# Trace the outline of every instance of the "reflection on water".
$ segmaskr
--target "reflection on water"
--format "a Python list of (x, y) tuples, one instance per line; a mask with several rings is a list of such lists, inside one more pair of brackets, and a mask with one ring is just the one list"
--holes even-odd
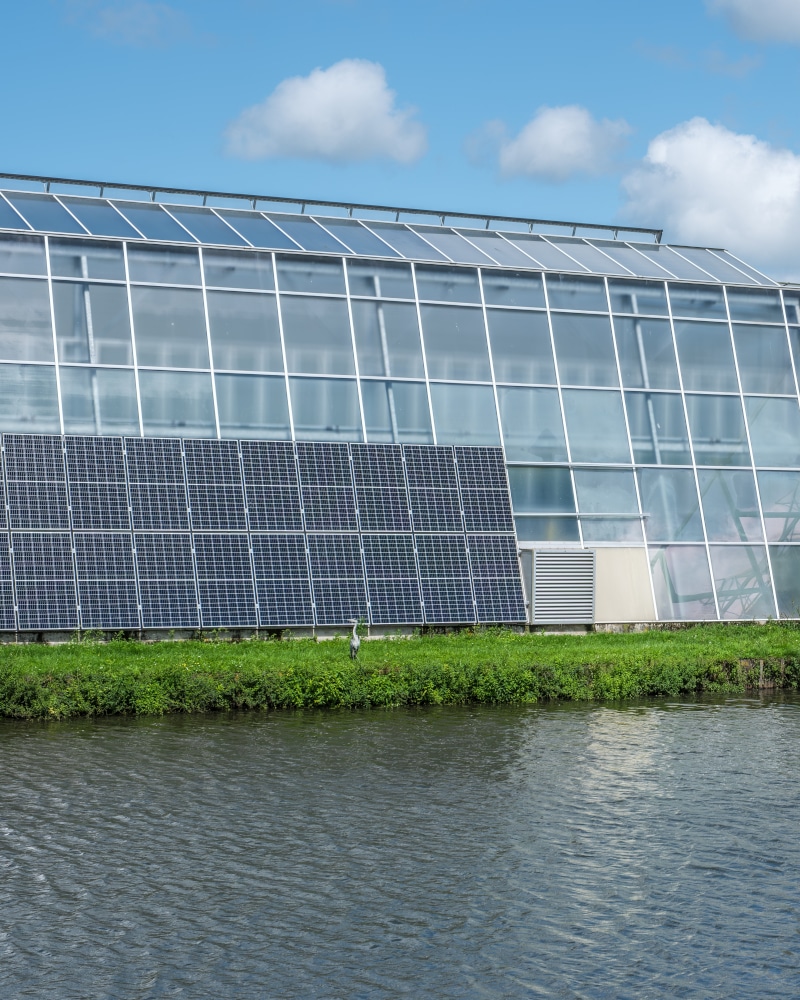
[(787, 997), (800, 994), (798, 959), (800, 700), (740, 700), (627, 707), (478, 708), (315, 715), (237, 715), (39, 725), (0, 723), (0, 996), (45, 998), (392, 998)]

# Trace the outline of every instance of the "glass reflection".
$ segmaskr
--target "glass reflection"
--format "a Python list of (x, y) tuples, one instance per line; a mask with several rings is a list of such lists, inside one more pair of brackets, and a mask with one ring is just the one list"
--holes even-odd
[(420, 378), (425, 376), (416, 306), (410, 303), (353, 300), (352, 311), (359, 368), (361, 375), (371, 375)]
[(469, 268), (424, 265), (418, 264), (416, 268), (416, 277), (418, 296), (420, 300), (468, 303), (480, 304), (480, 294), (477, 271)]
[(788, 471), (760, 471), (757, 475), (763, 514), (768, 542), (791, 542), (800, 541), (800, 473)]
[(701, 546), (665, 546), (650, 548), (650, 560), (658, 617), (663, 620), (713, 620), (717, 618), (706, 550)]
[(784, 317), (778, 290), (729, 287), (727, 291), (728, 303), (731, 319), (736, 320), (759, 322), (783, 323)]
[(251, 252), (203, 249), (203, 263), (206, 286), (267, 291), (274, 289), (274, 279), (271, 255)]
[(683, 405), (680, 395), (663, 393), (625, 392), (625, 399), (635, 463), (640, 464), (673, 465), (685, 465), (692, 463)]
[(628, 543), (636, 545), (644, 545), (644, 539), (641, 520), (635, 518), (581, 517), (581, 528), (585, 542), (609, 542)]
[(642, 469), (637, 471), (643, 513), (645, 517), (645, 531), (649, 542), (678, 541), (703, 541), (703, 530), (694, 475), (691, 470), (667, 469)]
[(717, 546), (711, 545), (710, 553), (718, 604), (720, 619), (763, 619), (775, 616), (776, 612), (771, 590), (766, 550), (763, 546)]
[(497, 381), (540, 384), (555, 384), (555, 372), (547, 313), (507, 309), (487, 309), (487, 319), (489, 328), (495, 377)]
[(131, 289), (137, 360), (140, 365), (164, 367), (209, 368), (209, 360), (203, 294), (198, 290), (138, 286)]
[(717, 465), (730, 466), (751, 464), (740, 398), (732, 396), (686, 395), (686, 405), (695, 458), (697, 465)]
[(800, 411), (796, 399), (787, 399), (763, 397), (747, 397), (745, 402), (754, 459), (756, 466), (800, 466)]
[(518, 540), (522, 542), (579, 542), (578, 518), (574, 517), (530, 516), (515, 516), (514, 521)]
[(537, 513), (574, 513), (576, 508), (569, 468), (546, 467), (508, 466), (508, 473), (514, 514)]
[(684, 283), (677, 284), (669, 283), (669, 296), (673, 315), (703, 319), (726, 319), (727, 315), (722, 286), (700, 285)]
[(579, 511), (584, 514), (638, 514), (639, 510), (632, 470), (606, 469), (576, 469), (574, 473)]
[(612, 312), (635, 314), (646, 314), (660, 316), (668, 316), (668, 311), (665, 284), (659, 281), (649, 281), (617, 279), (609, 279), (608, 283)]
[(215, 368), (249, 371), (283, 371), (283, 363), (276, 301), (274, 295), (261, 295), (238, 292), (208, 291), (207, 304), (212, 347)]
[(743, 391), (749, 393), (794, 394), (795, 387), (788, 342), (784, 327), (733, 324), (733, 331), (736, 354)]
[(1, 234), (0, 239), (0, 273), (44, 276), (47, 272), (43, 237), (19, 235)]
[(362, 441), (362, 433), (359, 402), (356, 381), (347, 379), (291, 378), (289, 383), (295, 435), (298, 440), (325, 441), (331, 440)]
[(125, 267), (122, 243), (104, 243), (99, 241), (65, 240), (51, 239), (49, 245), (52, 276), (125, 281)]
[(34, 433), (59, 433), (60, 429), (55, 371), (55, 365), (0, 364), (0, 424), (5, 432)]
[(222, 438), (251, 438), (272, 440), (289, 439), (290, 431), (285, 378), (273, 376), (217, 374), (215, 379), (220, 429)]
[(751, 471), (707, 470), (700, 469), (698, 475), (708, 541), (731, 541), (746, 542), (763, 540), (754, 476)]
[(563, 391), (563, 403), (572, 462), (585, 463), (631, 463), (623, 410), (621, 393), (614, 391), (568, 389)]
[(361, 386), (367, 441), (373, 443), (410, 443), (431, 444), (433, 439), (427, 392), (424, 383), (363, 380)]
[(59, 360), (63, 362), (87, 362), (95, 364), (132, 365), (133, 361), (127, 293), (125, 286), (67, 282), (54, 282), (52, 287)]
[(487, 270), (482, 272), (482, 281), (485, 301), (487, 305), (545, 308), (545, 302), (542, 275), (516, 271)]
[(348, 259), (346, 263), (350, 294), (354, 296), (362, 296), (410, 299), (414, 299), (414, 289), (410, 264)]
[(499, 387), (498, 398), (506, 457), (510, 461), (560, 462), (567, 460), (566, 444), (557, 390), (542, 388), (509, 388)]
[(782, 618), (800, 618), (800, 547), (790, 545), (770, 546), (769, 551), (774, 585), (777, 594), (779, 613)]
[(200, 263), (197, 249), (172, 247), (158, 247), (129, 244), (127, 248), (129, 275), (131, 282), (167, 284), (201, 285)]
[(41, 361), (50, 362), (54, 360), (50, 306), (47, 282), (42, 280), (21, 278), (0, 278), (0, 359), (12, 361)]
[(675, 332), (684, 386), (685, 390), (700, 390), (730, 392), (739, 391), (729, 330), (727, 324), (680, 321), (675, 323)]
[(139, 376), (142, 416), (145, 435), (153, 437), (216, 437), (216, 426), (210, 373), (140, 371)]
[(304, 296), (282, 296), (280, 305), (283, 327), (287, 367), (290, 372), (299, 372), (333, 374), (355, 374), (355, 366), (347, 303), (345, 299)]
[(465, 306), (426, 305), (421, 307), (421, 316), (429, 377), (439, 378), (489, 381), (491, 377), (487, 343), (482, 310)]
[(278, 254), (276, 258), (279, 289), (282, 291), (345, 294), (343, 263), (341, 259), (334, 259)]
[(490, 386), (433, 383), (430, 388), (437, 439), (438, 444), (453, 444), (475, 446), (496, 446), (500, 444), (500, 440), (493, 392)]
[(119, 369), (62, 367), (60, 371), (61, 391), (65, 434), (104, 435), (139, 435), (139, 423), (134, 370)]
[(598, 277), (586, 277), (575, 275), (549, 274), (545, 275), (550, 309), (583, 310), (608, 312), (608, 303), (603, 279)]
[(619, 381), (610, 322), (608, 317), (553, 313), (552, 318), (553, 334), (561, 384), (596, 386), (619, 386)]
[(787, 320), (791, 324), (800, 324), (800, 291), (796, 291), (788, 289), (784, 289), (782, 293), (785, 307)]
[(632, 388), (679, 389), (679, 381), (671, 329), (668, 320), (638, 319), (615, 317), (614, 327), (623, 386)]

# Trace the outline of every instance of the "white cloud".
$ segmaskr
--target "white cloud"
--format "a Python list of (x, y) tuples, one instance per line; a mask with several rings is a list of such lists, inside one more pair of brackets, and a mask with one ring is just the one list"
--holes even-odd
[[(504, 134), (500, 139), (498, 160), (501, 173), (506, 176), (531, 176), (553, 181), (562, 181), (575, 174), (599, 174), (611, 168), (615, 154), (620, 150), (630, 129), (626, 121), (595, 120), (586, 108), (576, 105), (557, 107), (542, 107), (514, 138), (507, 138)], [(499, 123), (493, 122), (485, 126), (487, 136), (498, 136)]]
[(642, 163), (622, 181), (628, 200), (623, 213), (626, 220), (665, 227), (669, 240), (681, 243), (724, 247), (763, 268), (777, 278), (800, 278), (800, 156), (789, 150), (777, 148), (751, 135), (736, 133), (697, 117), (657, 136), (650, 143)]
[(230, 154), (246, 159), (281, 157), (317, 158), (332, 162), (353, 162), (378, 157), (409, 163), (419, 158), (426, 150), (426, 131), (414, 118), (415, 109), (398, 109), (395, 104), (396, 94), (388, 87), (383, 67), (377, 63), (356, 59), (345, 59), (326, 69), (317, 68), (305, 77), (293, 77), (282, 81), (262, 103), (244, 110), (226, 131), (227, 149)]
[(722, 14), (730, 23), (736, 33), (745, 39), (757, 41), (771, 41), (800, 43), (800, 3), (796, 0), (707, 0), (708, 7), (713, 12)]
[(93, 36), (119, 44), (142, 48), (151, 47), (164, 47), (191, 37), (192, 31), (189, 19), (185, 13), (167, 4), (145, 0), (112, 0), (106, 3), (95, 0), (67, 0), (66, 11), (68, 20), (78, 23), (87, 28)]

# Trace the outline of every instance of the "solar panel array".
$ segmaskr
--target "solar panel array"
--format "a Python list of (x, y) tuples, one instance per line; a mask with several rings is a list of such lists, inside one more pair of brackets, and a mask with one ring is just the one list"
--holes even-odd
[(30, 631), (93, 629), (283, 628), (344, 625), (357, 618), (381, 626), (522, 622), (526, 616), (506, 474), (501, 449), (421, 446), (54, 436), (5, 434), (0, 489), (0, 630)]

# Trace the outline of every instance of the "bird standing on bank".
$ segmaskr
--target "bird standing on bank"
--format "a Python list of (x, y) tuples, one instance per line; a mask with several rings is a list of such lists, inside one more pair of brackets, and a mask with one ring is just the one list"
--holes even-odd
[(361, 642), (356, 630), (359, 622), (351, 620), (353, 627), (353, 631), (350, 643), (350, 656), (351, 660), (355, 660), (357, 658)]

